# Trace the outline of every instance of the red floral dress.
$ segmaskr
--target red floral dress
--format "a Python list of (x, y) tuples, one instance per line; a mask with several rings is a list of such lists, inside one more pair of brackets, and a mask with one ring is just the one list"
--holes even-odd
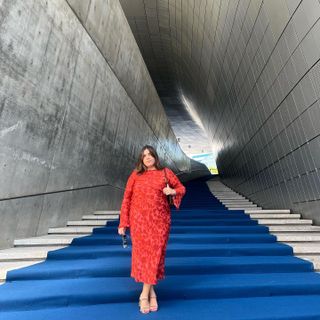
[[(130, 228), (130, 232), (132, 243), (131, 275), (136, 281), (154, 285), (159, 280), (164, 278), (164, 267), (166, 247), (169, 235), (171, 220), (170, 209), (165, 195), (162, 190), (166, 187), (164, 172), (163, 170), (149, 170), (139, 174), (134, 170), (128, 179), (121, 208), (119, 228), (124, 227)], [(179, 209), (182, 198), (185, 193), (185, 188), (170, 168), (165, 168), (169, 186), (175, 190), (174, 203), (175, 207)]]

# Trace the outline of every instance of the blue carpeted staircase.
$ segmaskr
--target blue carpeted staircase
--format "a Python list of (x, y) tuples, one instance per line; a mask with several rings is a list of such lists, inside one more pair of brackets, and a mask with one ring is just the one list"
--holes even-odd
[(258, 224), (242, 211), (229, 211), (211, 194), (204, 179), (187, 183), (187, 192), (180, 211), (172, 210), (172, 225), (166, 260), (166, 279), (160, 282), (156, 288), (160, 307), (158, 312), (142, 316), (138, 310), (138, 297), (141, 285), (130, 278), (130, 246), (124, 250), (121, 245), (121, 240), (117, 234), (118, 221), (108, 222), (108, 226), (94, 229), (93, 235), (74, 239), (70, 247), (50, 252), (46, 261), (32, 266), (8, 272), (7, 282), (0, 287), (0, 319), (11, 320), (96, 319), (139, 319), (146, 316), (155, 319), (218, 319), (246, 320), (259, 319), (320, 319), (320, 275), (314, 271), (312, 263), (295, 257), (290, 246), (276, 242), (276, 237), (270, 234), (267, 227)]

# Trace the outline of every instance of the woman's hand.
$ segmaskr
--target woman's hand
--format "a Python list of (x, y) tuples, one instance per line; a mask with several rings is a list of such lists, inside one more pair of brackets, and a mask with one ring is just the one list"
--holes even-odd
[(163, 193), (166, 195), (176, 195), (176, 191), (175, 190), (171, 188), (167, 185), (168, 186), (163, 189)]
[(126, 229), (125, 227), (121, 227), (123, 228), (118, 228), (118, 234), (121, 235), (125, 235)]

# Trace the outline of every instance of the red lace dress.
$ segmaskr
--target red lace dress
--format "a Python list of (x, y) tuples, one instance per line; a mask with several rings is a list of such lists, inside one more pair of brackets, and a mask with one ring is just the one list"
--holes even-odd
[[(124, 227), (130, 228), (130, 232), (132, 243), (131, 275), (136, 281), (154, 285), (159, 280), (164, 278), (164, 267), (166, 247), (169, 235), (171, 221), (170, 208), (167, 201), (166, 196), (162, 191), (166, 186), (163, 170), (149, 170), (139, 175), (134, 169), (128, 179), (121, 208), (119, 228)], [(177, 209), (179, 208), (182, 198), (185, 193), (185, 188), (170, 168), (165, 168), (169, 185), (171, 188), (175, 189), (174, 204)]]

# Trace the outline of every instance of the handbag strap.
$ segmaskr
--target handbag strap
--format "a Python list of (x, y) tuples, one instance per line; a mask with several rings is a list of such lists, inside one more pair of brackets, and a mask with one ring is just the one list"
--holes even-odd
[(165, 183), (168, 184), (167, 173), (166, 175), (166, 170), (164, 167), (164, 171)]

